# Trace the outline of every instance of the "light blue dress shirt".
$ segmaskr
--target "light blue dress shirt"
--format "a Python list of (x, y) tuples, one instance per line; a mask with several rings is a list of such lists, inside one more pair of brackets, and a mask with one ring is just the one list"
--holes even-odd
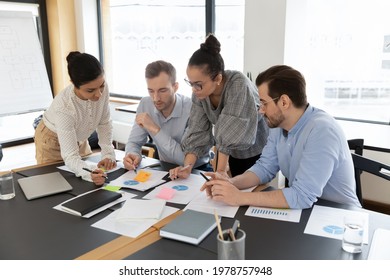
[[(180, 94), (176, 93), (176, 101), (175, 106), (171, 114), (168, 118), (164, 117), (161, 112), (157, 110), (153, 103), (152, 99), (148, 96), (142, 98), (137, 109), (137, 114), (140, 113), (145, 112), (149, 114), (154, 122), (160, 127), (160, 131), (155, 135), (151, 135), (153, 142), (157, 147), (160, 160), (179, 165), (183, 165), (185, 154), (181, 147), (181, 141), (186, 130), (192, 104), (191, 98), (185, 96)], [(141, 156), (140, 152), (142, 147), (147, 141), (148, 131), (134, 122), (125, 150), (127, 155), (129, 152), (138, 154)], [(194, 167), (200, 166), (209, 162), (209, 154), (207, 154), (197, 160)]]
[(270, 182), (280, 170), (289, 181), (289, 188), (282, 189), (284, 195), (290, 208), (301, 209), (310, 208), (319, 198), (340, 203), (361, 207), (357, 197), (353, 163), (350, 151), (343, 131), (334, 118), (325, 112), (309, 105), (304, 113), (289, 133), (280, 128), (271, 129), (266, 145), (259, 160), (248, 170), (256, 174), (262, 183)]

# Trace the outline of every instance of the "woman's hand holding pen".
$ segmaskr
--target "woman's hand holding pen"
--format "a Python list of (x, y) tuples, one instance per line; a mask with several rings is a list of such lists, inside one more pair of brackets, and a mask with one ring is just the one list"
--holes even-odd
[(99, 186), (103, 185), (106, 181), (108, 178), (104, 171), (102, 169), (98, 168), (94, 170), (91, 170), (87, 168), (84, 168), (82, 169), (91, 173), (91, 178), (94, 183)]
[(194, 165), (190, 164), (188, 164), (183, 167), (184, 166), (179, 166), (175, 168), (170, 170), (169, 173), (170, 174), (169, 177), (173, 180), (177, 179), (178, 178), (184, 178), (182, 179), (188, 178), (191, 173), (192, 167)]
[(106, 158), (100, 161), (99, 162), (97, 166), (99, 167), (97, 168), (101, 168), (108, 171), (109, 170), (110, 170), (116, 167), (117, 166), (116, 161), (114, 161), (108, 158)]
[(123, 160), (124, 166), (127, 170), (136, 170), (136, 169), (139, 165), (141, 161), (141, 157), (138, 154), (128, 153), (124, 158)]

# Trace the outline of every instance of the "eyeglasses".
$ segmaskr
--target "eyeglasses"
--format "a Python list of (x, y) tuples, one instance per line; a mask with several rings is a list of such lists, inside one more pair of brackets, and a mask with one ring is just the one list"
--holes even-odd
[(186, 79), (183, 80), (196, 91), (201, 91), (203, 89), (203, 85), (199, 83), (195, 82), (196, 83), (193, 83)]
[(277, 97), (275, 98), (274, 98), (270, 100), (264, 102), (260, 101), (259, 109), (265, 109), (266, 104), (272, 101), (279, 99), (281, 97)]

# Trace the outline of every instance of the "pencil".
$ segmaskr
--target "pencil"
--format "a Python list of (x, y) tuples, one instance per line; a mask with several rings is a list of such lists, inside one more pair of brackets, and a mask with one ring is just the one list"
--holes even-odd
[(219, 234), (221, 240), (225, 240), (224, 239), (220, 223), (216, 210), (214, 208), (214, 214), (216, 221)]
[(234, 234), (232, 228), (229, 229), (229, 234), (231, 241), (235, 241), (236, 239)]
[(191, 164), (189, 164), (184, 167), (179, 170), (181, 171), (185, 170), (192, 166), (192, 164)]

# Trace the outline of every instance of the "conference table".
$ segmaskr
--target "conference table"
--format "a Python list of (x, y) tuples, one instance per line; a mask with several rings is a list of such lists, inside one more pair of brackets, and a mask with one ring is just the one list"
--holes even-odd
[[(60, 163), (16, 169), (14, 174), (16, 197), (6, 201), (0, 201), (0, 219), (2, 223), (0, 230), (0, 259), (35, 259), (39, 260), (54, 259), (64, 260), (71, 259), (123, 259), (127, 260), (170, 259), (190, 260), (201, 259), (217, 259), (217, 230), (212, 231), (198, 246), (159, 237), (159, 229), (181, 214), (182, 209), (157, 223), (136, 238), (124, 236), (90, 226), (119, 208), (120, 204), (105, 210), (87, 219), (71, 215), (61, 211), (54, 210), (53, 207), (75, 196), (97, 188), (94, 184), (78, 178), (72, 173), (56, 168), (64, 164)], [(305, 259), (312, 260), (367, 259), (371, 242), (375, 229), (380, 228), (390, 229), (390, 216), (372, 211), (354, 208), (323, 200), (319, 200), (316, 205), (353, 210), (363, 211), (369, 213), (369, 243), (364, 245), (362, 253), (352, 254), (342, 251), (340, 240), (313, 235), (303, 233), (313, 208), (303, 210), (299, 223), (295, 223), (248, 216), (244, 215), (248, 207), (240, 207), (234, 218), (222, 217), (221, 222), (222, 229), (231, 227), (235, 219), (240, 219), (240, 228), (246, 232), (246, 259), (289, 260), (300, 260)], [(73, 187), (72, 191), (28, 201), (25, 197), (17, 182), (18, 178), (48, 173), (59, 171)], [(147, 158), (145, 162), (160, 164), (152, 168), (162, 170), (170, 170), (174, 165)], [(107, 175), (112, 180), (124, 174), (126, 170), (120, 169)], [(147, 193), (133, 190), (126, 190), (141, 198)], [(183, 209), (185, 205), (167, 203), (168, 205)], [(89, 159), (99, 160), (97, 156)]]

